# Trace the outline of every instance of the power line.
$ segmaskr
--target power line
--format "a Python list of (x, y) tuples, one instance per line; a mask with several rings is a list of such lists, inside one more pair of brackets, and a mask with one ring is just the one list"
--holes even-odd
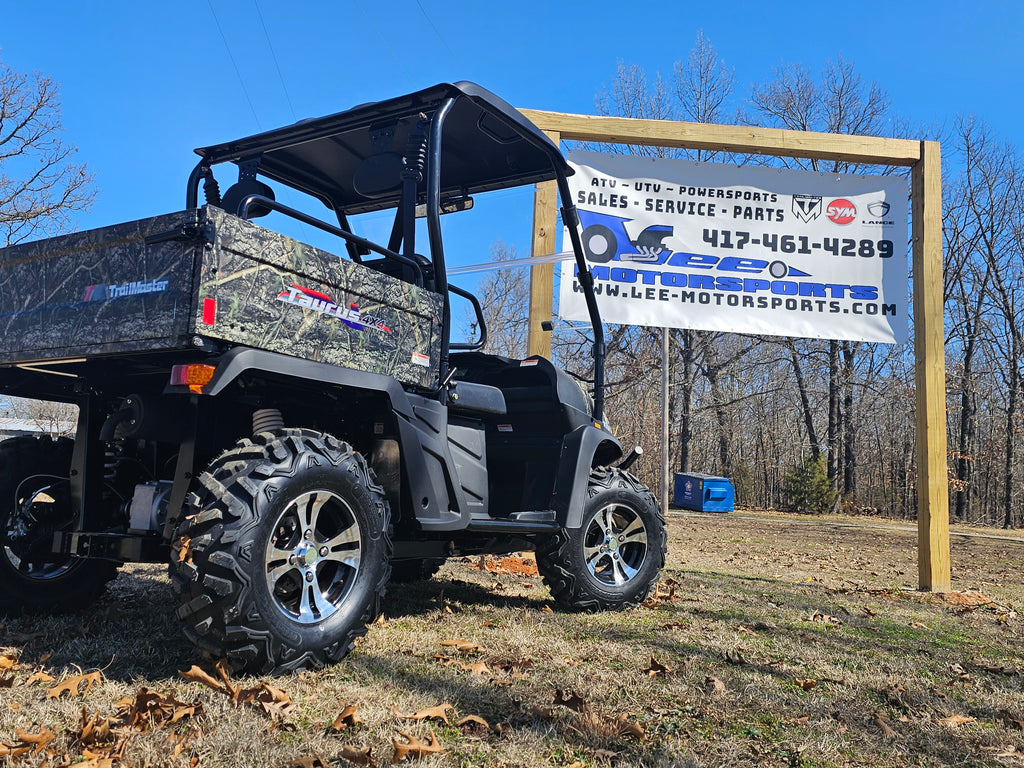
[(207, 0), (209, 8), (224, 44), (230, 60), (234, 68), (245, 98), (249, 105), (255, 120), (258, 131), (262, 129), (260, 122), (252, 101), (249, 95), (237, 64), (233, 56), (225, 34), (220, 24), (211, 0)]
[(353, 3), (373, 29), (381, 43), (391, 56), (411, 86), (415, 85), (409, 73), (404, 67), (392, 48), (371, 19), (356, 0), (352, 0)]
[(282, 86), (293, 120), (297, 120), (297, 116), (291, 100), (271, 39), (260, 8), (258, 0), (253, 0), (262, 27)]
[(439, 39), (451, 55), (455, 63), (460, 69), (464, 69), (463, 65), (458, 55), (454, 52), (445, 39), (441, 34), (439, 30), (427, 13), (420, 0), (416, 0), (418, 6), (429, 24), (432, 28)]

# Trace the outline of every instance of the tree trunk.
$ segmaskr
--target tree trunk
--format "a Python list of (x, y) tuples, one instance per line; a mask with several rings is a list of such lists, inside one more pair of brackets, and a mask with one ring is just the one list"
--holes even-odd
[(814, 426), (813, 419), (805, 382), (794, 342), (790, 339), (787, 343), (790, 354), (791, 362), (802, 408), (805, 426), (810, 444), (811, 456), (816, 462), (820, 456), (820, 448)]
[(839, 491), (839, 453), (838, 449), (839, 441), (840, 416), (839, 367), (839, 346), (837, 341), (829, 340), (829, 347), (827, 451), (827, 474), (832, 486), (833, 490)]
[(709, 385), (718, 432), (720, 471), (726, 478), (732, 475), (732, 453), (730, 449), (730, 433), (725, 405), (725, 396), (722, 390), (720, 379), (721, 367), (714, 344), (708, 344), (705, 349), (705, 375)]
[(695, 330), (685, 329), (680, 332), (682, 339), (681, 370), (678, 392), (680, 415), (679, 440), (680, 451), (679, 468), (680, 473), (688, 473), (690, 469), (690, 444), (692, 436), (692, 402), (695, 372), (694, 354)]
[(843, 362), (842, 380), (843, 396), (843, 495), (852, 500), (856, 491), (856, 432), (853, 411), (854, 345), (845, 340), (842, 344)]
[(1019, 358), (1017, 344), (1012, 344), (1013, 353), (1010, 365), (1010, 369), (1006, 427), (1003, 506), (1003, 529), (1014, 528), (1013, 503), (1012, 493), (1013, 487), (1013, 472), (1015, 457), (1015, 435), (1016, 413), (1018, 405), (1018, 395), (1020, 384), (1020, 375), (1018, 365)]

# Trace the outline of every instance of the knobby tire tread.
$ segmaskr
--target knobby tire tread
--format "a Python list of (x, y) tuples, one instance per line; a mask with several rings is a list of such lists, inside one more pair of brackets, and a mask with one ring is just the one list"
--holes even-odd
[[(612, 467), (598, 467), (591, 470), (587, 492), (587, 506), (596, 497), (606, 492), (625, 490), (632, 493), (653, 512), (657, 530), (648, 532), (648, 557), (654, 558), (655, 566), (651, 576), (631, 587), (628, 593), (614, 598), (596, 592), (590, 583), (588, 567), (584, 559), (582, 549), (575, 546), (574, 530), (563, 529), (541, 541), (536, 552), (538, 569), (556, 604), (565, 610), (587, 612), (607, 610), (624, 610), (636, 607), (644, 602), (657, 582), (667, 554), (667, 534), (664, 515), (646, 485), (629, 472)], [(582, 521), (583, 529), (589, 524), (590, 514), (588, 509)]]
[[(189, 639), (200, 649), (229, 661), (235, 669), (258, 673), (298, 671), (337, 663), (352, 650), (355, 640), (367, 632), (366, 625), (379, 615), (391, 570), (387, 565), (392, 546), (389, 534), (387, 503), (366, 460), (343, 441), (311, 430), (292, 428), (260, 433), (239, 443), (216, 458), (200, 477), (186, 504), (189, 510), (173, 536), (170, 576), (179, 598), (178, 616)], [(255, 609), (252, 590), (263, 586), (252, 584), (244, 565), (247, 557), (262, 558), (262, 542), (246, 551), (245, 537), (261, 522), (252, 509), (264, 480), (295, 476), (310, 455), (325, 456), (337, 468), (354, 473), (371, 497), (383, 519), (381, 535), (386, 553), (385, 563), (362, 612), (341, 637), (325, 647), (300, 649), (275, 634)]]
[[(26, 613), (63, 612), (77, 610), (91, 605), (103, 595), (109, 582), (117, 576), (119, 564), (113, 561), (97, 559), (83, 559), (68, 573), (47, 583), (46, 595), (26, 593), (24, 584), (8, 577), (6, 573), (0, 579), (0, 616), (13, 617)], [(19, 483), (30, 475), (42, 472), (63, 475), (69, 471), (74, 444), (73, 440), (63, 437), (55, 439), (49, 436), (18, 436), (0, 442), (0, 496), (5, 504), (12, 498)], [(6, 511), (0, 511), (0, 521), (6, 526)]]

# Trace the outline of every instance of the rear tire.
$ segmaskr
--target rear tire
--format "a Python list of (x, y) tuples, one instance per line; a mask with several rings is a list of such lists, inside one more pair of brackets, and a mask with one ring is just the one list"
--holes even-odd
[(47, 437), (16, 437), (0, 442), (0, 615), (8, 617), (26, 613), (38, 613), (77, 609), (91, 604), (102, 594), (107, 583), (116, 576), (118, 564), (110, 561), (53, 554), (51, 550), (54, 532), (74, 530), (77, 520), (72, 510), (69, 480), (74, 441), (66, 438), (54, 439)]
[(644, 601), (657, 581), (664, 566), (667, 542), (664, 518), (649, 490), (634, 476), (620, 469), (603, 467), (591, 470), (584, 512), (580, 527), (561, 531), (540, 544), (537, 551), (538, 569), (557, 604), (564, 609), (580, 611), (619, 610), (636, 606)]
[(282, 672), (321, 667), (341, 661), (379, 612), (390, 571), (389, 507), (364, 458), (345, 443), (329, 435), (303, 429), (283, 429), (246, 439), (214, 461), (199, 479), (199, 490), (188, 497), (189, 513), (175, 532), (170, 572), (180, 599), (178, 613), (188, 637), (201, 649), (228, 660), (234, 669), (254, 673)]

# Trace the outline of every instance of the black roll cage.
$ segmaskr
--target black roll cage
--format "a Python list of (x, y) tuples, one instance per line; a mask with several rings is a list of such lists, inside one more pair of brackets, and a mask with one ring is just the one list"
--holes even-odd
[[(571, 172), (557, 146), (514, 108), (474, 83), (443, 84), (407, 96), (366, 105), (323, 118), (302, 121), (290, 126), (225, 144), (195, 150), (202, 158), (188, 177), (185, 208), (197, 209), (200, 183), (212, 180), (212, 165), (231, 161), (240, 166), (240, 177), (257, 169), (268, 177), (316, 197), (337, 215), (337, 227), (257, 193), (243, 196), (236, 213), (246, 219), (255, 207), (268, 208), (342, 238), (353, 261), (361, 262), (361, 254), (373, 251), (413, 269), (416, 284), (424, 285), (423, 269), (415, 258), (415, 208), (424, 195), (434, 291), (443, 296), (443, 308), (439, 382), (448, 380), (450, 349), (480, 349), (487, 338), (481, 308), (474, 295), (448, 284), (440, 220), (443, 193), (450, 197), (555, 179), (562, 205), (562, 219), (568, 231), (594, 335), (594, 419), (603, 422), (605, 342), (591, 274), (584, 258), (578, 218), (566, 177)], [(387, 118), (396, 121), (413, 117), (417, 120), (404, 156), (398, 194), (364, 195), (342, 186), (349, 180), (333, 178), (330, 193), (311, 184), (314, 174), (306, 168), (292, 176), (286, 168), (291, 151), (302, 152), (317, 142), (340, 141), (343, 129), (372, 131)], [(473, 110), (467, 110), (477, 125), (469, 127), (464, 117), (456, 130), (460, 143), (479, 136), (490, 144), (517, 141), (533, 148), (529, 160), (547, 157), (547, 168), (535, 165), (518, 174), (513, 163), (492, 178), (485, 169), (455, 190), (451, 180), (443, 177), (442, 157), (446, 123), (461, 100), (470, 100)], [(396, 221), (388, 248), (351, 233), (346, 214), (389, 208), (396, 207)], [(449, 290), (470, 300), (480, 320), (481, 339), (472, 344), (450, 344), (451, 312)], [(416, 131), (427, 125), (425, 164), (409, 156), (418, 152)], [(258, 166), (271, 152), (283, 155), (267, 170)], [(417, 191), (425, 173), (425, 195)], [(484, 123), (492, 119), (501, 133)], [(397, 249), (399, 239), (403, 246), (401, 254)]]

